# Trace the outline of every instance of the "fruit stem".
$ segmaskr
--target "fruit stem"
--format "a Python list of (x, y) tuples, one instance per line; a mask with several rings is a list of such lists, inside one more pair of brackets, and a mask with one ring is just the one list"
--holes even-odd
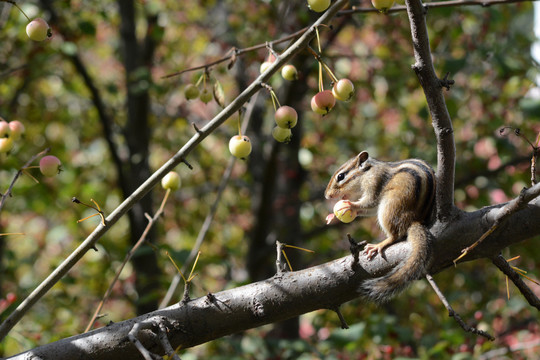
[(319, 61), (319, 82), (318, 80), (319, 92), (320, 92), (324, 91), (324, 87), (323, 74), (322, 70), (323, 66), (321, 61)]
[(196, 86), (198, 87), (205, 76), (205, 72), (202, 72), (204, 73), (200, 76), (195, 85)]
[(30, 23), (31, 20), (25, 13), (18, 5), (15, 1), (7, 0), (2, 0), (4, 1), (11, 4), (17, 8), (26, 18)]
[(237, 121), (238, 126), (238, 130), (239, 136), (242, 136), (240, 116), (238, 116), (238, 123)]
[(270, 88), (270, 92), (274, 108), (274, 109), (276, 112), (278, 108), (281, 107), (279, 100), (276, 95), (272, 88)]
[(320, 39), (318, 28), (317, 26), (315, 29), (316, 34), (317, 44), (319, 52), (320, 53), (322, 53)]
[(338, 80), (337, 78), (330, 68), (326, 63), (322, 62), (322, 64), (325, 70), (330, 77), (334, 83), (338, 82)]

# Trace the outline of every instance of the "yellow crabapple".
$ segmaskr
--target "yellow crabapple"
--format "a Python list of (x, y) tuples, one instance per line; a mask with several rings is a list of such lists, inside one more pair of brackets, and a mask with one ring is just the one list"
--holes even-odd
[(10, 151), (13, 147), (13, 139), (10, 137), (4, 137), (0, 138), (0, 153), (6, 153)]
[(339, 200), (334, 206), (333, 210), (334, 214), (341, 222), (348, 223), (352, 222), (355, 218), (356, 218), (357, 214), (356, 210), (353, 209), (350, 201), (346, 200)]
[(247, 157), (251, 152), (252, 148), (251, 143), (249, 137), (242, 135), (235, 135), (230, 139), (229, 144), (229, 149), (232, 155), (238, 158), (243, 159)]
[(335, 83), (332, 89), (332, 93), (334, 97), (338, 100), (343, 101), (347, 101), (351, 99), (354, 93), (354, 86), (352, 82), (348, 79), (340, 79), (339, 81)]
[(316, 12), (322, 12), (324, 11), (330, 6), (331, 0), (307, 0), (308, 5), (310, 9)]
[(7, 121), (3, 120), (0, 120), (0, 138), (6, 137), (10, 136), (11, 130), (9, 125)]
[(291, 129), (287, 128), (283, 128), (279, 126), (275, 126), (272, 132), (272, 133), (273, 138), (278, 142), (287, 143), (291, 140), (292, 136), (292, 134)]
[(371, 0), (372, 4), (375, 8), (381, 12), (387, 12), (387, 10), (391, 8), (394, 4), (395, 0)]
[(43, 19), (41, 18), (36, 18), (26, 25), (26, 32), (28, 36), (31, 40), (38, 41), (42, 41), (51, 36), (49, 24)]
[(296, 67), (293, 65), (286, 65), (282, 68), (281, 73), (282, 77), (286, 80), (292, 81), (297, 79), (298, 77), (298, 73)]
[(181, 183), (181, 181), (180, 177), (177, 172), (173, 171), (171, 171), (166, 175), (162, 178), (161, 183), (162, 187), (166, 190), (171, 189), (169, 190), (174, 191), (176, 190), (180, 187)]

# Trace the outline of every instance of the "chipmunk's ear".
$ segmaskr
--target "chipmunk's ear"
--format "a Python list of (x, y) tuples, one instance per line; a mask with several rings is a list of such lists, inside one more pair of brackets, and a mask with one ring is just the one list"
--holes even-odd
[(363, 151), (357, 155), (356, 158), (356, 166), (361, 167), (364, 162), (369, 158), (369, 156), (368, 152), (364, 151)]

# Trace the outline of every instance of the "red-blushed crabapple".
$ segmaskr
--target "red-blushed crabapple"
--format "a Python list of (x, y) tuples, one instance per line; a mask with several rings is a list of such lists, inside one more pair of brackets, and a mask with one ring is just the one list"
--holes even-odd
[(6, 294), (6, 298), (7, 302), (11, 304), (15, 302), (17, 299), (17, 295), (14, 293), (12, 292), (8, 292), (10, 293)]
[(198, 98), (199, 96), (200, 91), (199, 91), (198, 87), (193, 84), (189, 84), (185, 87), (184, 92), (185, 96), (187, 100), (190, 100)]
[(263, 73), (275, 62), (276, 58), (273, 54), (270, 54), (267, 59), (260, 65), (260, 69), (259, 69), (261, 74)]
[(55, 156), (51, 155), (47, 155), (47, 156), (42, 157), (39, 163), (39, 168), (41, 172), (44, 176), (51, 177), (53, 177), (60, 173), (61, 169), (61, 163), (59, 159)]
[(293, 128), (297, 123), (298, 117), (297, 113), (295, 109), (289, 106), (281, 106), (276, 110), (275, 115), (275, 120), (277, 125), (282, 128)]
[(333, 210), (334, 214), (341, 222), (348, 223), (352, 222), (355, 218), (356, 218), (357, 214), (356, 210), (352, 209), (351, 202), (347, 200), (339, 200), (334, 206)]
[(173, 171), (171, 171), (166, 175), (162, 178), (161, 183), (162, 187), (166, 190), (176, 191), (180, 186), (181, 185), (181, 181), (180, 177), (177, 172)]
[(25, 127), (24, 126), (20, 121), (16, 120), (9, 122), (9, 126), (10, 130), (11, 131), (10, 136), (14, 141), (18, 140), (25, 131)]
[(298, 73), (296, 67), (293, 65), (286, 65), (281, 69), (281, 73), (282, 77), (286, 80), (292, 81), (297, 79), (298, 77)]
[(242, 135), (235, 135), (230, 139), (229, 144), (229, 149), (232, 155), (236, 157), (241, 159), (245, 159), (251, 152), (252, 148), (251, 143), (249, 137)]
[(372, 4), (375, 8), (381, 12), (387, 12), (394, 4), (395, 0), (371, 0)]
[(312, 97), (311, 102), (311, 107), (313, 111), (319, 114), (326, 115), (335, 105), (335, 98), (331, 90), (325, 90), (318, 93)]
[(275, 126), (272, 132), (272, 135), (275, 140), (279, 142), (286, 143), (290, 142), (290, 141), (292, 137), (292, 133), (290, 129), (288, 128), (283, 128), (279, 126)]
[(307, 0), (309, 8), (312, 10), (316, 12), (320, 12), (324, 11), (330, 6), (331, 0)]
[(13, 147), (13, 139), (10, 137), (4, 137), (0, 138), (0, 153), (6, 153), (10, 151)]
[(200, 100), (206, 104), (210, 102), (213, 98), (213, 96), (212, 92), (205, 88), (206, 89), (203, 89), (199, 96)]
[(339, 81), (335, 83), (332, 89), (332, 93), (337, 100), (344, 101), (349, 101), (352, 97), (354, 93), (354, 86), (352, 82), (348, 79), (340, 79)]
[(26, 27), (26, 32), (28, 36), (31, 40), (38, 41), (42, 41), (46, 39), (46, 38), (50, 36), (50, 28), (48, 24), (44, 19), (40, 18), (36, 18), (29, 23)]
[(0, 138), (7, 137), (10, 135), (11, 130), (9, 124), (4, 120), (0, 120)]

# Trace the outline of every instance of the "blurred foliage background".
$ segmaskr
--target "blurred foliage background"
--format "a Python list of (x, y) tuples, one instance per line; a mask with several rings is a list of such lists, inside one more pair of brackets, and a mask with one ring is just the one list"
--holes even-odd
[[(302, 0), (276, 1), (201, 0), (197, 1), (42, 1), (17, 2), (28, 16), (48, 19), (54, 37), (42, 43), (31, 42), (25, 34), (26, 18), (14, 7), (2, 1), (2, 42), (0, 48), (0, 117), (24, 122), (26, 133), (9, 155), (0, 154), (0, 192), (4, 192), (21, 165), (47, 146), (63, 163), (64, 170), (57, 178), (43, 178), (37, 170), (30, 170), (39, 183), (24, 175), (17, 183), (0, 216), (0, 232), (24, 232), (23, 236), (0, 236), (0, 299), (4, 299), (0, 319), (4, 319), (97, 225), (99, 217), (76, 223), (94, 211), (70, 202), (74, 196), (85, 202), (95, 199), (108, 214), (130, 193), (119, 179), (119, 173), (141, 175), (159, 167), (195, 133), (192, 124), (202, 127), (221, 109), (216, 102), (186, 101), (183, 91), (186, 85), (197, 82), (203, 71), (193, 71), (166, 79), (162, 76), (216, 60), (235, 47), (240, 49), (278, 39), (309, 25), (316, 16)], [(270, 277), (274, 273), (275, 240), (315, 250), (315, 255), (291, 250), (288, 254), (296, 270), (347, 255), (347, 231), (358, 240), (382, 237), (374, 219), (364, 219), (345, 226), (325, 227), (324, 220), (330, 209), (322, 193), (335, 167), (363, 149), (383, 161), (419, 157), (436, 166), (435, 140), (423, 92), (411, 67), (413, 60), (407, 13), (402, 11), (385, 16), (372, 11), (337, 17), (330, 28), (321, 29), (322, 57), (339, 77), (351, 78), (357, 90), (353, 101), (339, 104), (324, 118), (310, 111), (310, 99), (317, 91), (317, 61), (307, 51), (293, 59), (301, 78), (291, 83), (274, 74), (270, 83), (282, 104), (295, 107), (300, 116), (290, 144), (278, 144), (272, 139), (273, 107), (267, 90), (252, 99), (253, 112), (247, 132), (255, 148), (247, 161), (237, 161), (201, 250), (192, 297)], [(488, 260), (479, 260), (436, 275), (435, 279), (464, 320), (498, 336), (492, 343), (461, 331), (424, 280), (416, 283), (401, 296), (380, 308), (354, 300), (341, 309), (352, 329), (342, 330), (334, 312), (318, 311), (281, 324), (255, 329), (181, 352), (182, 358), (243, 359), (371, 359), (410, 358), (435, 359), (498, 358), (531, 359), (538, 353), (540, 337), (537, 311), (530, 308), (512, 286), (507, 300), (505, 279)], [(448, 72), (456, 84), (445, 93), (454, 128), (457, 149), (456, 204), (466, 211), (509, 200), (530, 184), (530, 145), (510, 130), (500, 135), (502, 126), (517, 128), (533, 143), (540, 130), (540, 102), (537, 88), (538, 65), (529, 53), (534, 40), (532, 3), (527, 2), (486, 7), (475, 6), (429, 9), (427, 19), (435, 67), (441, 78)], [(147, 245), (138, 250), (139, 265), (127, 264), (95, 327), (127, 319), (157, 306), (177, 271), (164, 253), (168, 250), (176, 263), (183, 266), (217, 194), (217, 189), (229, 161), (228, 139), (237, 132), (238, 118), (234, 117), (208, 137), (187, 159), (194, 169), (178, 166), (183, 185), (167, 202), (164, 214)], [(91, 252), (33, 308), (0, 345), (1, 357), (82, 332), (134, 240), (134, 224), (123, 218), (99, 243), (97, 252)], [(217, 81), (223, 86), (226, 104), (259, 74), (259, 66), (269, 53), (265, 48), (241, 55), (230, 70), (225, 63), (210, 68), (209, 88)], [(539, 236), (504, 251), (505, 258), (521, 255), (513, 264), (538, 279)], [(126, 71), (130, 45), (122, 26), (132, 18), (142, 57), (149, 57)], [(128, 96), (149, 101), (140, 125), (132, 126)], [(165, 191), (157, 188), (146, 200), (156, 210)], [(368, 1), (351, 1), (354, 5), (370, 6)], [(147, 137), (147, 145), (137, 141), (137, 136)], [(147, 163), (149, 168), (138, 171), (138, 165)], [(274, 47), (279, 53), (286, 43)], [(540, 287), (530, 283), (537, 295)], [(131, 4), (134, 12), (123, 11)], [(103, 105), (97, 106), (96, 93)]]

